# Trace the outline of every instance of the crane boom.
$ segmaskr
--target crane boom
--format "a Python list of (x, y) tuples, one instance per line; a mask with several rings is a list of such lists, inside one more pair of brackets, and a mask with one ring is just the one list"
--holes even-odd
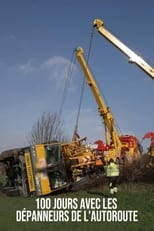
[(123, 43), (116, 37), (111, 33), (104, 27), (104, 23), (103, 21), (99, 19), (95, 19), (93, 23), (94, 27), (96, 27), (99, 33), (104, 37), (116, 47), (124, 54), (128, 57), (129, 61), (129, 62), (134, 63), (146, 73), (153, 79), (154, 79), (154, 68), (153, 68), (141, 57), (134, 52)]
[(88, 66), (83, 54), (84, 52), (82, 48), (80, 47), (76, 49), (76, 56), (79, 63), (85, 75), (87, 82), (90, 87), (91, 90), (98, 105), (98, 110), (101, 116), (103, 117), (104, 123), (107, 129), (110, 136), (110, 142), (114, 144), (114, 146), (116, 154), (118, 154), (121, 148), (121, 142), (120, 140), (114, 124), (114, 119), (110, 110), (109, 107), (106, 106), (100, 91), (94, 78)]

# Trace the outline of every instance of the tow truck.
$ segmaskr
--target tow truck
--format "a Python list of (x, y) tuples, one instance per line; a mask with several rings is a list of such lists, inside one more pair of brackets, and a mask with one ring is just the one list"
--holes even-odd
[[(126, 56), (128, 57), (130, 63), (134, 63), (142, 70), (152, 79), (154, 80), (154, 68), (146, 62), (143, 58), (138, 55), (123, 43), (107, 29), (105, 28), (104, 23), (101, 19), (95, 19), (93, 22), (93, 27), (97, 29), (98, 33), (102, 36), (112, 44)], [(150, 157), (153, 163), (154, 161), (154, 142), (151, 142), (148, 153), (147, 153)], [(153, 165), (154, 167), (154, 164)]]
[(119, 135), (115, 125), (114, 118), (110, 109), (105, 103), (98, 86), (89, 68), (85, 58), (83, 54), (84, 54), (83, 48), (79, 47), (75, 50), (76, 57), (84, 73), (87, 83), (89, 86), (91, 90), (96, 102), (98, 106), (98, 111), (103, 120), (104, 121), (102, 121), (105, 127), (105, 131), (106, 142), (108, 149), (104, 152), (105, 154), (105, 160), (107, 161), (110, 159), (126, 161), (130, 162), (140, 157), (140, 145), (138, 140), (135, 136), (131, 135), (123, 135), (121, 136)]

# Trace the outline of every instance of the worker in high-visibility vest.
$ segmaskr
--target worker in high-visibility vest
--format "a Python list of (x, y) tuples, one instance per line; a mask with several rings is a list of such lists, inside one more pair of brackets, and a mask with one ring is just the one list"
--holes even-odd
[(96, 153), (95, 157), (95, 161), (96, 173), (98, 179), (100, 175), (103, 171), (103, 167), (104, 163), (103, 164), (102, 154)]
[(106, 171), (106, 175), (109, 179), (109, 187), (110, 193), (111, 195), (116, 194), (118, 190), (117, 186), (117, 182), (119, 175), (119, 165), (115, 163), (113, 159), (110, 159), (110, 160), (107, 167)]

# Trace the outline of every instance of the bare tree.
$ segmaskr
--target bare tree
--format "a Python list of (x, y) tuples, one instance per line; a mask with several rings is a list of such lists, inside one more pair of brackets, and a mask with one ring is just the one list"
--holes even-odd
[(27, 138), (29, 143), (32, 144), (49, 143), (56, 140), (59, 141), (64, 141), (64, 136), (62, 130), (62, 124), (59, 118), (55, 112), (55, 114), (47, 113), (43, 113), (41, 117), (35, 122), (32, 128), (32, 130), (29, 137)]

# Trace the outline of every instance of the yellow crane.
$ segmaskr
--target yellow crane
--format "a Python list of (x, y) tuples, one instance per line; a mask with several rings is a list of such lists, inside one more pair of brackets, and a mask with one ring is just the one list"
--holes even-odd
[(93, 25), (101, 35), (114, 45), (116, 47), (124, 54), (128, 57), (130, 63), (134, 63), (140, 68), (147, 74), (152, 78), (150, 79), (154, 79), (154, 68), (153, 68), (141, 57), (134, 52), (123, 43), (116, 37), (104, 27), (104, 23), (103, 21), (99, 19), (95, 19), (93, 23)]
[(82, 48), (78, 47), (75, 51), (76, 57), (85, 75), (86, 80), (92, 92), (98, 106), (98, 110), (100, 115), (103, 119), (103, 122), (105, 126), (106, 134), (106, 140), (109, 147), (107, 155), (107, 160), (111, 158), (115, 159), (118, 158), (123, 158), (125, 154), (127, 158), (129, 160), (135, 157), (139, 157), (140, 153), (138, 149), (138, 141), (136, 137), (128, 135), (123, 136), (119, 136), (115, 125), (114, 118), (108, 106), (106, 106), (105, 101), (104, 101), (98, 86), (92, 74), (84, 57), (84, 52)]

